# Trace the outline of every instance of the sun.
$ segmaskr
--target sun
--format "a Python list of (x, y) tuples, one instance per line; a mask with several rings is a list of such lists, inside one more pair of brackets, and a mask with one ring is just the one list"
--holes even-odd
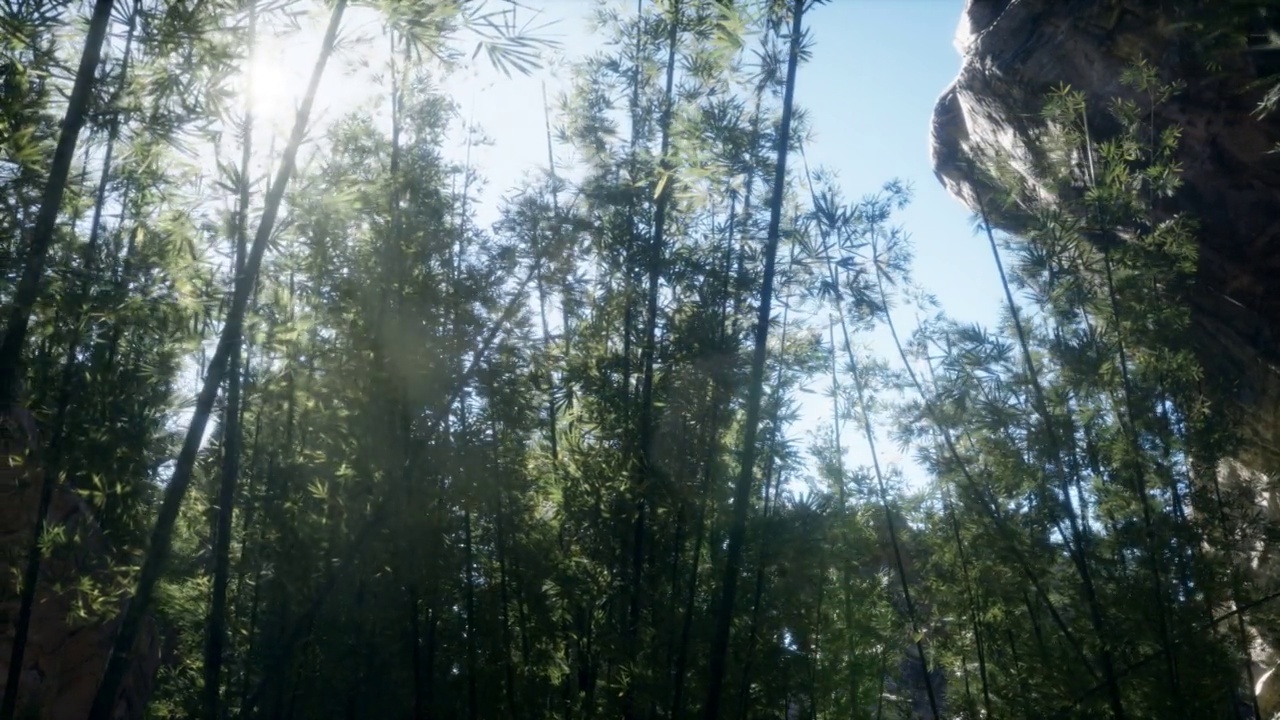
[(301, 76), (299, 65), (295, 57), (297, 53), (286, 44), (274, 41), (268, 38), (259, 38), (251, 62), (247, 63), (240, 79), (241, 102), (252, 109), (256, 128), (273, 133), (287, 133), (293, 123), (296, 109), (305, 85), (305, 78)]

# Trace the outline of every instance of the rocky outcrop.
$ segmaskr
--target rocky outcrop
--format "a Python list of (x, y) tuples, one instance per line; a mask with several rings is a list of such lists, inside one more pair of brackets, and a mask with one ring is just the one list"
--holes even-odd
[(1230, 382), (1222, 398), (1244, 414), (1247, 463), (1260, 470), (1280, 469), (1280, 154), (1270, 153), (1280, 140), (1280, 116), (1258, 117), (1259, 92), (1245, 89), (1262, 74), (1271, 72), (1272, 54), (1246, 51), (1214, 57), (1223, 67), (1211, 72), (1193, 34), (1182, 21), (1207, 7), (1201, 0), (1173, 0), (1157, 3), (1129, 0), (968, 0), (955, 43), (964, 60), (958, 77), (939, 99), (933, 116), (932, 151), (937, 176), (952, 194), (973, 208), (993, 191), (980, 177), (1000, 165), (1017, 174), (1027, 188), (1019, 203), (993, 213), (993, 225), (1016, 232), (1027, 219), (1019, 214), (1051, 196), (1043, 171), (1047, 129), (1040, 115), (1050, 90), (1064, 83), (1086, 95), (1090, 125), (1104, 132), (1111, 121), (1106, 107), (1112, 98), (1135, 96), (1120, 78), (1140, 58), (1154, 65), (1167, 80), (1182, 80), (1186, 88), (1157, 111), (1157, 125), (1176, 124), (1182, 131), (1180, 156), (1185, 184), (1177, 206), (1201, 224), (1199, 278), (1191, 302), (1197, 345), (1210, 375)]
[[(18, 717), (46, 720), (82, 720), (87, 716), (114, 637), (115, 621), (101, 619), (103, 608), (85, 608), (92, 596), (82, 591), (84, 580), (103, 582), (108, 550), (85, 502), (73, 492), (60, 486), (53, 497), (48, 518), (50, 526), (59, 530), (64, 538), (42, 563), (20, 682)], [(40, 442), (28, 413), (20, 410), (0, 422), (0, 692), (6, 683), (19, 608), (18, 579), (25, 564), (37, 512), (42, 476), (38, 459), (12, 465)], [(118, 720), (140, 720), (160, 661), (155, 625), (147, 624), (113, 716)]]
[[(937, 176), (950, 193), (975, 210), (984, 206), (993, 225), (1014, 233), (1026, 227), (1034, 211), (1061, 191), (1046, 170), (1050, 130), (1041, 114), (1050, 90), (1064, 84), (1085, 94), (1089, 126), (1104, 136), (1112, 122), (1107, 107), (1113, 97), (1139, 99), (1120, 79), (1140, 59), (1152, 65), (1166, 81), (1181, 80), (1186, 86), (1169, 102), (1157, 108), (1155, 121), (1158, 126), (1176, 125), (1182, 131), (1179, 153), (1184, 184), (1175, 206), (1199, 223), (1199, 263), (1196, 283), (1186, 299), (1192, 311), (1193, 341), (1209, 377), (1215, 380), (1221, 409), (1238, 413), (1243, 445), (1235, 458), (1218, 469), (1220, 483), (1247, 496), (1242, 501), (1267, 524), (1280, 523), (1280, 492), (1271, 481), (1280, 470), (1280, 153), (1272, 153), (1280, 141), (1280, 113), (1257, 113), (1261, 93), (1256, 80), (1277, 73), (1276, 54), (1247, 49), (1215, 53), (1216, 69), (1206, 62), (1204, 39), (1183, 22), (1198, 13), (1222, 11), (1226, 3), (1203, 0), (968, 0), (955, 41), (963, 60), (959, 75), (940, 97), (933, 116), (932, 153)], [(1270, 606), (1249, 612), (1259, 696), (1265, 716), (1280, 709), (1280, 609)], [(1279, 550), (1262, 541), (1245, 548), (1213, 548), (1243, 556), (1256, 588), (1280, 588)], [(992, 202), (997, 192), (985, 177), (1015, 178), (1021, 190), (1013, 203)]]

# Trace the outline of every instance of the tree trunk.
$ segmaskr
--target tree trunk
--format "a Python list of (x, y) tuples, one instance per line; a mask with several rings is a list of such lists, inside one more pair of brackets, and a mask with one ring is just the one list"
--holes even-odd
[(706, 720), (719, 720), (721, 699), (734, 606), (754, 475), (763, 390), (764, 371), (771, 311), (777, 249), (779, 243), (782, 206), (786, 182), (786, 162), (791, 131), (794, 91), (802, 37), (804, 0), (794, 0), (788, 61), (769, 221), (764, 258), (764, 268), (742, 443), (741, 469), (733, 497), (733, 513), (728, 540), (722, 590), (710, 653), (710, 674), (703, 715)]
[(167, 486), (133, 596), (126, 608), (103, 678), (95, 696), (89, 720), (110, 720), (116, 696), (126, 671), (136, 638), (152, 600), (155, 588), (168, 558), (174, 528), (182, 502), (192, 478), (197, 453), (232, 350), (238, 342), (251, 289), (260, 267), (288, 182), (291, 177), (324, 69), (333, 49), (347, 0), (338, 0), (334, 6), (315, 66), (279, 169), (268, 194), (259, 226), (243, 272), (237, 280), (233, 300), (218, 347), (205, 378), (174, 472)]
[(479, 717), (477, 676), (479, 672), (475, 600), (474, 556), (473, 555), (471, 515), (469, 510), (464, 510), (464, 542), (466, 586), (465, 593), (467, 676), (467, 718), (474, 720)]
[[(241, 435), (241, 361), (242, 333), (232, 339), (227, 375), (227, 395), (223, 426), (224, 433), (222, 475), (219, 491), (215, 539), (213, 581), (208, 623), (204, 673), (204, 696), (206, 720), (220, 720), (220, 683), (226, 628), (227, 595), (230, 569), (230, 548), (235, 499), (240, 469)], [(247, 245), (247, 229), (250, 195), (248, 176), (252, 152), (253, 106), (251, 89), (244, 94), (247, 99), (239, 177), (240, 182), (236, 226), (233, 276), (238, 284), (244, 270)], [(247, 62), (251, 65), (254, 54), (256, 27), (256, 3), (249, 2)]]
[[(83, 53), (45, 189), (21, 280), (17, 289), (8, 329), (0, 346), (0, 407), (6, 401), (15, 405), (20, 401), (21, 353), (30, 316), (39, 293), (44, 264), (53, 241), (55, 226), (79, 134), (84, 124), (94, 78), (109, 25), (113, 0), (99, 0), (95, 5)], [(41, 539), (59, 475), (59, 457), (79, 338), (80, 318), (76, 317), (62, 375), (49, 456), (50, 465), (43, 474), (32, 539), (23, 573), (18, 614), (3, 698), (0, 702), (0, 720), (13, 720), (41, 564)], [(105, 195), (119, 123), (117, 118), (111, 128), (95, 205), (93, 221), (85, 257), (91, 261), (95, 254)], [(124, 55), (121, 84), (126, 74), (136, 21), (135, 11), (131, 19)], [(84, 288), (77, 298), (77, 306), (87, 295), (90, 263), (86, 262)]]
[[(627, 646), (629, 659), (634, 663), (639, 660), (642, 652), (637, 646), (642, 600), (646, 583), (643, 570), (646, 557), (648, 497), (655, 474), (654, 445), (654, 390), (658, 305), (667, 212), (671, 193), (667, 175), (670, 171), (670, 131), (674, 102), (674, 79), (680, 18), (679, 0), (675, 0), (668, 23), (668, 47), (662, 117), (660, 121), (660, 139), (659, 172), (652, 235), (647, 254), (647, 286), (642, 359), (641, 403), (638, 434), (639, 456), (635, 472), (636, 507), (631, 552), (631, 583), (627, 622)], [(634, 679), (638, 674), (632, 672), (623, 699), (623, 718), (634, 718)]]
[(1099, 643), (1098, 653), (1112, 713), (1114, 720), (1124, 720), (1126, 714), (1110, 648), (1110, 642), (1100, 600), (1097, 595), (1088, 558), (1088, 544), (1073, 505), (1070, 500), (1067, 473), (1062, 463), (1062, 453), (1058, 435), (1030, 349), (1025, 331), (1003, 265), (991, 226), (987, 219), (985, 208), (980, 205), (980, 213), (991, 253), (998, 272), (1006, 302), (1012, 318), (1030, 382), (1036, 409), (1045, 426), (1045, 433), (1049, 439), (1051, 459), (1061, 487), (1061, 504), (1068, 520), (1071, 532), (1068, 550), (1074, 545), (1074, 551), (1070, 553), (1075, 562), (1091, 623)]
[(18, 284), (4, 337), (0, 345), (0, 405), (18, 402), (17, 385), (21, 379), (21, 358), (31, 316), (40, 294), (46, 262), (54, 241), (57, 221), (80, 131), (85, 124), (103, 46), (110, 23), (114, 0), (96, 0), (89, 23), (84, 47), (62, 124), (59, 137), (26, 254), (23, 272)]

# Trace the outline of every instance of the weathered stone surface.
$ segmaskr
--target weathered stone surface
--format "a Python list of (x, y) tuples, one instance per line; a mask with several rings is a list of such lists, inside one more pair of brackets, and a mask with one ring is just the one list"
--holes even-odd
[[(1180, 159), (1185, 184), (1175, 206), (1199, 223), (1199, 269), (1191, 297), (1194, 343), (1209, 374), (1219, 381), (1221, 407), (1240, 412), (1244, 446), (1236, 459), (1220, 466), (1217, 479), (1232, 492), (1243, 494), (1240, 506), (1272, 523), (1280, 522), (1280, 492), (1270, 480), (1280, 469), (1280, 154), (1270, 152), (1280, 140), (1280, 113), (1262, 117), (1256, 112), (1261, 91), (1249, 88), (1257, 79), (1276, 72), (1273, 55), (1243, 50), (1219, 59), (1222, 66), (1213, 73), (1195, 50), (1195, 38), (1179, 24), (1186, 14), (1213, 7), (1200, 0), (1170, 0), (1160, 3), (1125, 0), (968, 0), (955, 43), (964, 60), (958, 76), (940, 97), (933, 116), (932, 151), (936, 174), (950, 193), (975, 210), (984, 205), (994, 226), (1013, 232), (1025, 227), (1036, 207), (1055, 200), (1044, 165), (1048, 128), (1040, 115), (1049, 92), (1063, 83), (1086, 95), (1089, 126), (1103, 136), (1111, 126), (1106, 105), (1114, 97), (1138, 98), (1121, 81), (1122, 74), (1141, 58), (1154, 66), (1166, 80), (1182, 80), (1186, 89), (1157, 111), (1155, 123), (1181, 127)], [(1280, 609), (1269, 605), (1249, 612), (1258, 695), (1264, 717), (1280, 710)], [(1260, 539), (1247, 547), (1210, 549), (1248, 558), (1249, 582), (1262, 596), (1280, 587), (1279, 550)], [(1012, 170), (1025, 189), (1012, 205), (990, 202), (996, 193), (982, 178)]]
[(1110, 98), (1134, 96), (1119, 79), (1140, 58), (1156, 66), (1167, 80), (1182, 79), (1187, 88), (1157, 112), (1156, 124), (1175, 124), (1182, 129), (1181, 153), (1185, 184), (1178, 206), (1201, 224), (1199, 281), (1191, 298), (1197, 346), (1211, 374), (1230, 383), (1223, 399), (1245, 414), (1249, 464), (1257, 469), (1280, 469), (1280, 155), (1268, 152), (1280, 141), (1280, 116), (1257, 117), (1258, 92), (1244, 89), (1260, 76), (1260, 53), (1245, 52), (1226, 58), (1221, 72), (1210, 72), (1192, 50), (1192, 37), (1178, 26), (1183, 14), (1203, 6), (1196, 0), (1155, 3), (1126, 0), (968, 0), (955, 43), (964, 58), (959, 75), (937, 102), (932, 126), (932, 151), (937, 176), (950, 192), (974, 209), (992, 192), (974, 170), (992, 171), (1003, 159), (1025, 182), (1027, 190), (1018, 207), (996, 211), (990, 202), (992, 224), (1013, 232), (1024, 225), (1027, 210), (1052, 199), (1041, 171), (1046, 129), (1040, 114), (1049, 90), (1064, 83), (1086, 94), (1090, 125), (1104, 134), (1111, 121), (1106, 110)]
[[(86, 504), (74, 492), (58, 487), (50, 506), (49, 525), (65, 529), (66, 536), (77, 540), (55, 550), (42, 564), (21, 675), (18, 716), (43, 720), (83, 720), (87, 715), (114, 638), (115, 622), (76, 621), (73, 611), (85, 598), (76, 588), (83, 579), (100, 579), (108, 550)], [(39, 446), (39, 439), (28, 414), (20, 409), (0, 427), (0, 691), (6, 682), (19, 607), (18, 581), (25, 563), (37, 513), (42, 477), (38, 460), (11, 466), (9, 458), (21, 459), (30, 443)], [(145, 701), (150, 696), (160, 657), (155, 626), (148, 622), (116, 707), (116, 720), (136, 720), (142, 717)]]

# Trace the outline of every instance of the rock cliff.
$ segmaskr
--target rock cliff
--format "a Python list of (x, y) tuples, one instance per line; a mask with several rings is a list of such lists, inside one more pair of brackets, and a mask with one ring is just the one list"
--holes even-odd
[[(1050, 89), (1064, 83), (1086, 94), (1092, 126), (1106, 128), (1109, 99), (1134, 95), (1119, 79), (1140, 58), (1155, 65), (1167, 80), (1183, 80), (1186, 89), (1158, 110), (1157, 125), (1175, 124), (1182, 129), (1181, 154), (1185, 183), (1178, 206), (1201, 224), (1199, 281), (1192, 298), (1197, 345), (1211, 374), (1231, 382), (1229, 402), (1245, 414), (1248, 464), (1258, 469), (1280, 469), (1280, 154), (1270, 152), (1280, 140), (1280, 117), (1256, 114), (1260, 93), (1246, 88), (1270, 69), (1273, 54), (1246, 51), (1215, 57), (1223, 66), (1211, 72), (1183, 23), (1189, 14), (1205, 7), (1199, 1), (1138, 2), (1134, 0), (968, 0), (955, 42), (964, 60), (958, 77), (939, 99), (933, 117), (932, 152), (937, 176), (950, 192), (974, 209), (991, 191), (972, 169), (992, 169), (1000, 157), (1021, 176), (1028, 190), (1021, 207), (1033, 207), (1048, 181), (1038, 175), (1046, 129), (1040, 115)], [(1015, 232), (1026, 219), (1007, 209), (990, 218), (995, 226)]]
[[(18, 717), (45, 720), (82, 720), (87, 716), (114, 637), (115, 620), (102, 620), (103, 613), (110, 615), (110, 606), (83, 613), (92, 596), (82, 591), (86, 580), (102, 581), (109, 550), (83, 499), (65, 488), (55, 490), (47, 522), (65, 538), (42, 562), (19, 686)], [(33, 420), (21, 409), (0, 423), (0, 692), (6, 683), (19, 608), (18, 580), (25, 563), (37, 513), (42, 475), (39, 461), (10, 464), (40, 443)], [(147, 624), (113, 716), (118, 720), (140, 720), (159, 665), (159, 650), (155, 625)]]
[[(1165, 80), (1182, 80), (1186, 88), (1157, 111), (1156, 124), (1181, 127), (1180, 159), (1185, 183), (1176, 206), (1199, 223), (1199, 263), (1197, 281), (1187, 300), (1193, 313), (1193, 342), (1209, 375), (1218, 381), (1221, 408), (1239, 413), (1243, 447), (1218, 477), (1238, 489), (1249, 485), (1255, 503), (1272, 523), (1280, 522), (1280, 493), (1272, 491), (1272, 480), (1280, 469), (1280, 153), (1272, 152), (1280, 140), (1280, 113), (1257, 112), (1265, 87), (1257, 82), (1277, 73), (1276, 52), (1247, 47), (1205, 55), (1205, 39), (1185, 21), (1224, 9), (1229, 3), (1193, 0), (967, 0), (955, 43), (963, 59), (959, 75), (941, 96), (934, 111), (931, 142), (935, 172), (948, 191), (971, 208), (987, 207), (992, 225), (1014, 233), (1024, 227), (1036, 205), (1052, 200), (1051, 181), (1043, 173), (1048, 128), (1040, 115), (1050, 90), (1065, 83), (1086, 96), (1089, 124), (1105, 133), (1109, 100), (1134, 95), (1119, 79), (1140, 58), (1154, 66)], [(1280, 709), (1280, 611), (1260, 609), (1250, 615), (1258, 643), (1254, 653), (1265, 714)], [(1258, 586), (1280, 587), (1280, 566), (1272, 560), (1278, 550), (1265, 546), (1253, 552), (1251, 571)], [(988, 202), (995, 190), (983, 180), (998, 171), (1016, 173), (1024, 190), (1012, 205)], [(1239, 27), (1239, 36), (1275, 29), (1265, 15), (1257, 15), (1259, 27)]]

